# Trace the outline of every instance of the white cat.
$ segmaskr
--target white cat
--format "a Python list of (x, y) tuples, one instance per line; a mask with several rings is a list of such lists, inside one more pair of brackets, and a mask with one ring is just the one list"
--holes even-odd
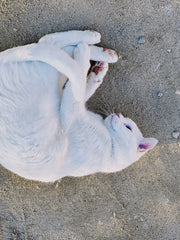
[[(128, 166), (139, 159), (142, 155), (157, 144), (157, 140), (153, 138), (144, 138), (135, 123), (131, 120), (122, 116), (120, 113), (112, 114), (104, 120), (102, 117), (87, 110), (85, 104), (102, 82), (105, 75), (108, 69), (108, 62), (116, 62), (118, 59), (117, 54), (112, 50), (100, 48), (92, 45), (100, 42), (100, 34), (93, 31), (71, 31), (46, 35), (36, 44), (32, 44), (7, 50), (0, 54), (0, 162), (4, 167), (21, 176), (30, 179), (48, 182), (57, 180), (65, 176), (81, 176), (96, 172), (111, 172), (118, 171)], [(70, 80), (66, 82), (60, 101), (59, 86), (60, 72)], [(90, 59), (98, 61), (87, 76), (90, 65)]]

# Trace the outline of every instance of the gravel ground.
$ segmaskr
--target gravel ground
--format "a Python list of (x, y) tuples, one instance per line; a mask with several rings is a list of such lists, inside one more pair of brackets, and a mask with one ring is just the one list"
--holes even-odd
[(121, 112), (135, 121), (145, 135), (157, 138), (159, 142), (157, 147), (140, 160), (121, 172), (110, 174), (96, 174), (79, 178), (71, 178), (67, 177), (50, 184), (46, 184), (25, 180), (10, 172), (0, 166), (0, 239), (51, 240), (71, 239), (76, 240), (120, 240), (178, 240), (180, 235), (180, 191), (179, 187), (180, 183), (180, 139), (179, 135), (180, 129), (180, 0), (175, 0), (111, 0), (107, 1), (83, 0), (61, 1), (51, 0), (0, 0), (0, 50), (37, 41), (42, 35), (52, 32), (76, 29), (94, 29), (102, 34), (102, 46), (113, 48), (121, 55), (121, 59), (115, 64), (111, 66), (102, 86), (88, 103), (89, 108), (96, 112), (105, 115), (111, 111)]

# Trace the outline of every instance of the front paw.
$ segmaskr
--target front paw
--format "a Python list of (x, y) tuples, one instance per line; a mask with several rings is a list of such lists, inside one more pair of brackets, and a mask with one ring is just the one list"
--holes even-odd
[(90, 75), (91, 75), (91, 81), (93, 81), (95, 83), (101, 84), (103, 80), (103, 79), (106, 74), (108, 70), (108, 63), (104, 62), (96, 62), (96, 63), (92, 68)]

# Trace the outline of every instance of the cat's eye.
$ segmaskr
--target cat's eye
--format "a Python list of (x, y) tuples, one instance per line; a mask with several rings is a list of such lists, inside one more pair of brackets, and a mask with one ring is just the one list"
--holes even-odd
[(132, 129), (130, 125), (126, 124), (125, 123), (126, 128), (130, 130), (131, 132), (132, 130)]

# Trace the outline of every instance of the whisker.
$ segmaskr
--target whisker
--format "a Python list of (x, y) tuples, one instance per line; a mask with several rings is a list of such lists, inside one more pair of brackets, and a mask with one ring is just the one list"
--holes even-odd
[(109, 105), (109, 101), (108, 103), (107, 99), (105, 95), (101, 95), (100, 101), (103, 103), (107, 104), (108, 105)]
[[(106, 116), (110, 115), (110, 111), (106, 108), (100, 107), (97, 109), (97, 113), (98, 112)], [(104, 106), (106, 105), (104, 104), (103, 104)]]
[(97, 112), (98, 111), (102, 113), (107, 115), (108, 114), (110, 113), (105, 109), (101, 108), (98, 108)]
[(104, 117), (106, 117), (108, 115), (103, 112), (98, 110), (97, 112), (96, 110), (96, 113), (102, 115)]
[(102, 96), (102, 98), (100, 100), (101, 103), (107, 107), (112, 109), (112, 108), (111, 104), (107, 101), (108, 100), (104, 98), (106, 97)]

